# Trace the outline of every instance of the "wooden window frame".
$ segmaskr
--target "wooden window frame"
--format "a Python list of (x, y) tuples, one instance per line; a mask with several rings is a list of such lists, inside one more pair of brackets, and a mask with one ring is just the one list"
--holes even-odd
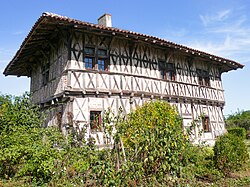
[(205, 86), (210, 87), (210, 80), (209, 76), (205, 77), (204, 78), (204, 82)]
[[(93, 47), (85, 47), (84, 50), (84, 65), (85, 69), (94, 69), (95, 67), (95, 48)], [(86, 62), (86, 59), (91, 59), (92, 61), (92, 68), (89, 68), (89, 65), (89, 64), (91, 64)], [(87, 68), (86, 66), (88, 64)], [(93, 52), (90, 52), (91, 51)]]
[(203, 78), (204, 86), (210, 86), (210, 83), (209, 72), (205, 70), (203, 70)]
[(210, 120), (208, 116), (203, 116), (202, 119), (202, 125), (204, 133), (209, 132), (211, 132)]
[[(84, 58), (85, 68), (86, 69), (93, 69), (93, 65), (94, 59), (93, 57), (86, 57)], [(88, 58), (90, 60), (91, 58), (92, 62), (88, 62), (87, 60)], [(90, 63), (92, 67), (90, 68)], [(88, 66), (85, 65), (87, 65), (88, 63)]]
[(89, 112), (90, 116), (89, 120), (91, 121), (89, 121), (90, 127), (91, 132), (102, 132), (102, 122), (101, 111), (96, 111), (94, 110)]
[(205, 86), (209, 87), (211, 86), (210, 83), (210, 79), (208, 71), (199, 69), (196, 69), (198, 80), (198, 84), (201, 86)]
[[(98, 48), (97, 51), (97, 65), (96, 69), (100, 71), (107, 71), (108, 71), (109, 67), (108, 69), (108, 51), (106, 49)], [(100, 70), (99, 67), (99, 61), (104, 61), (104, 69), (102, 69)], [(103, 52), (105, 53), (100, 53)]]
[(167, 79), (166, 72), (166, 62), (162, 61), (159, 61), (158, 64), (158, 68), (160, 72), (160, 75), (161, 79), (166, 80)]
[(172, 81), (176, 81), (176, 71), (175, 64), (173, 63), (167, 63), (167, 76), (168, 80)]
[(159, 61), (158, 64), (159, 62), (158, 67), (160, 68), (158, 68), (160, 72), (160, 75), (163, 80), (176, 81), (176, 73), (175, 64), (173, 63), (167, 63), (163, 61)]
[[(90, 69), (100, 71), (109, 71), (108, 51), (107, 49), (106, 49), (94, 47), (85, 47), (84, 49), (84, 65), (85, 69)], [(89, 66), (86, 67), (86, 61), (85, 59), (92, 59), (92, 68), (89, 68)], [(100, 68), (99, 63), (100, 61), (104, 61), (103, 68)], [(88, 51), (93, 51), (90, 53), (88, 53)]]
[[(107, 59), (98, 58), (97, 63), (97, 67), (98, 71), (108, 71), (108, 66)], [(99, 62), (102, 61), (104, 62), (102, 66), (103, 66), (103, 70), (102, 68), (100, 68), (99, 64), (100, 66)]]
[(199, 85), (203, 86), (203, 81), (202, 70), (200, 69), (196, 69), (196, 71), (198, 79), (198, 83)]
[(44, 86), (48, 84), (49, 80), (50, 65), (48, 62), (43, 64), (42, 65), (41, 69), (42, 79), (42, 85)]

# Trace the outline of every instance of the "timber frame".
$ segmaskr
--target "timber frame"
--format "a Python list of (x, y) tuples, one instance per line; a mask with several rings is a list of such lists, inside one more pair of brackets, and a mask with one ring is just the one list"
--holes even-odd
[[(199, 121), (199, 126), (194, 129), (193, 141), (203, 140), (213, 143), (214, 139), (225, 132), (223, 115), (222, 111), (225, 104), (224, 95), (221, 79), (221, 73), (244, 67), (240, 63), (200, 51), (152, 36), (105, 26), (93, 24), (50, 13), (44, 13), (37, 21), (12, 60), (5, 69), (4, 75), (31, 76), (31, 92), (33, 96), (33, 102), (41, 105), (48, 112), (47, 125), (58, 125), (66, 134), (69, 123), (78, 129), (86, 128), (88, 136), (94, 137), (99, 145), (111, 143), (101, 130), (92, 129), (97, 124), (95, 117), (99, 119), (106, 109), (111, 108), (116, 114), (121, 107), (125, 114), (146, 102), (150, 100), (160, 99), (168, 102), (176, 107), (183, 119), (183, 124), (187, 129), (194, 120), (201, 116), (204, 118)], [(201, 136), (199, 130), (203, 130)]]

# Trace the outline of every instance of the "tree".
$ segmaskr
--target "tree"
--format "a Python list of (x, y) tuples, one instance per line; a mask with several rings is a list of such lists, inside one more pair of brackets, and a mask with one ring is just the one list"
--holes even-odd
[(48, 128), (48, 129), (41, 128), (41, 115), (38, 106), (32, 104), (31, 99), (27, 93), (19, 97), (15, 97), (8, 95), (1, 95), (0, 98), (0, 164), (0, 178), (7, 178), (17, 176), (31, 175), (34, 177), (39, 177), (45, 179), (49, 178), (50, 176), (53, 165), (53, 160), (54, 156), (58, 151), (52, 148), (54, 144), (58, 144), (57, 142), (58, 138), (62, 139), (61, 135), (53, 129)]
[(124, 144), (125, 150), (127, 151), (128, 165), (130, 164), (130, 172), (134, 172), (130, 177), (138, 178), (142, 175), (149, 179), (156, 179), (159, 183), (164, 180), (168, 180), (168, 176), (178, 176), (183, 165), (186, 147), (190, 145), (188, 137), (183, 130), (182, 120), (179, 115), (176, 109), (163, 101), (147, 102), (142, 106), (131, 112), (123, 123), (118, 124), (117, 128), (117, 134)]
[[(5, 95), (0, 96), (0, 176), (0, 180), (7, 180), (7, 183), (13, 179), (23, 181), (30, 184), (27, 186), (42, 186), (53, 179), (56, 180), (63, 180), (67, 181), (74, 176), (78, 181), (76, 182), (81, 182), (82, 178), (90, 167), (91, 160), (95, 159), (95, 151), (92, 150), (91, 147), (85, 146), (78, 147), (74, 146), (74, 141), (75, 136), (73, 133), (69, 134), (67, 138), (62, 134), (58, 128), (52, 127), (43, 128), (41, 114), (38, 106), (32, 104), (31, 100), (28, 94), (25, 94), (20, 97), (4, 96)], [(24, 186), (19, 184), (14, 186)]]
[(226, 118), (226, 124), (227, 128), (232, 127), (241, 127), (247, 129), (245, 130), (250, 130), (250, 110), (246, 111), (238, 112), (236, 113), (228, 116), (230, 117)]
[(41, 125), (41, 114), (38, 106), (34, 105), (31, 101), (30, 97), (26, 92), (24, 95), (19, 97), (15, 97), (8, 95), (5, 96), (3, 95), (0, 96), (0, 134), (4, 131), (6, 132), (11, 131), (16, 127), (28, 127), (26, 128), (35, 127), (40, 127)]

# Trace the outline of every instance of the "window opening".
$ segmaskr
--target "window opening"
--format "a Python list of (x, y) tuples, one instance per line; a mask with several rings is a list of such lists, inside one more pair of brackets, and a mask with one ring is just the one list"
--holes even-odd
[(210, 86), (210, 80), (208, 71), (199, 69), (197, 69), (197, 71), (198, 81), (199, 85), (204, 86)]
[(206, 86), (210, 86), (210, 80), (208, 71), (203, 71), (204, 77), (203, 75), (204, 79), (204, 85)]
[(176, 72), (174, 63), (167, 63), (167, 71), (168, 77), (167, 75), (168, 79), (168, 80), (175, 81), (176, 79)]
[(94, 53), (95, 49), (93, 48), (84, 48), (84, 51), (85, 55), (94, 55)]
[(46, 63), (42, 65), (42, 84), (43, 86), (47, 84), (49, 80), (49, 63)]
[(161, 61), (159, 61), (159, 67), (160, 75), (161, 79), (166, 79), (166, 63)]
[(102, 124), (101, 115), (101, 111), (90, 111), (90, 125), (91, 131), (101, 131), (101, 122)]
[(93, 67), (93, 60), (94, 62), (93, 58), (87, 57), (86, 56), (84, 60), (85, 64), (85, 68), (88, 69), (92, 69)]
[(95, 48), (87, 47), (85, 47), (84, 50), (84, 58), (85, 68), (88, 69), (92, 69), (102, 71), (108, 71), (108, 61), (107, 50), (102, 49), (98, 49), (96, 53)]
[(105, 69), (105, 60), (101, 59), (98, 59), (98, 70), (104, 71)]
[(103, 57), (107, 56), (107, 50), (99, 49), (98, 50), (98, 56), (103, 56)]
[(210, 132), (211, 131), (210, 127), (210, 123), (209, 118), (208, 116), (204, 116), (203, 118), (202, 116), (202, 123), (204, 132)]

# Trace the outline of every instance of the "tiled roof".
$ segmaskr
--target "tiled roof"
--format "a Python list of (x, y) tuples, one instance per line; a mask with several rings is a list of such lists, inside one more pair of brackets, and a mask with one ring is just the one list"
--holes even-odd
[(100, 25), (81, 21), (73, 19), (63, 16), (52, 13), (44, 12), (36, 22), (32, 28), (28, 35), (23, 42), (14, 57), (11, 61), (7, 66), (4, 72), (5, 75), (10, 75), (29, 76), (29, 72), (24, 72), (23, 67), (18, 65), (19, 62), (25, 62), (26, 57), (33, 54), (30, 52), (29, 54), (27, 51), (35, 50), (34, 46), (41, 44), (42, 41), (46, 39), (46, 37), (54, 31), (55, 27), (47, 28), (47, 31), (43, 30), (42, 29), (44, 25), (60, 26), (61, 25), (68, 26), (72, 26), (75, 28), (90, 28), (92, 29), (110, 33), (113, 35), (121, 35), (127, 38), (132, 38), (153, 44), (174, 49), (187, 54), (197, 56), (209, 60), (214, 61), (225, 66), (227, 66), (226, 71), (239, 68), (243, 68), (245, 66), (233, 60), (224, 58), (214, 55), (198, 50), (182, 45), (153, 36), (148, 35), (126, 30), (116, 28), (112, 27), (107, 27)]

